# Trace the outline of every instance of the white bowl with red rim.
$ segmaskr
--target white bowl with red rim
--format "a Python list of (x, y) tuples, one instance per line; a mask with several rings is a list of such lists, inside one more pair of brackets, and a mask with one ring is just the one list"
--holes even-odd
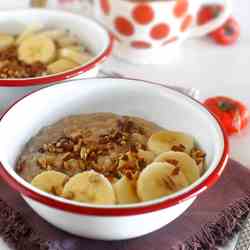
[(65, 29), (74, 35), (77, 35), (79, 38), (93, 54), (93, 59), (86, 64), (65, 72), (41, 77), (21, 79), (0, 79), (0, 110), (4, 109), (6, 105), (12, 102), (17, 98), (29, 92), (40, 88), (46, 85), (56, 83), (75, 78), (95, 77), (97, 75), (101, 65), (108, 57), (111, 53), (113, 45), (113, 38), (101, 25), (90, 19), (85, 17), (61, 11), (37, 9), (28, 9), (26, 10), (16, 10), (2, 12), (0, 16), (0, 32), (12, 34), (19, 34), (28, 26), (33, 23), (40, 23), (49, 28), (56, 28)]
[[(129, 239), (150, 233), (166, 225), (183, 213), (203, 191), (210, 187), (220, 178), (228, 159), (228, 143), (227, 138), (216, 119), (198, 102), (163, 85), (132, 79), (94, 78), (92, 79), (77, 80), (73, 83), (63, 83), (39, 90), (21, 99), (5, 112), (0, 121), (0, 162), (2, 166), (0, 170), (1, 177), (13, 187), (36, 212), (48, 222), (63, 230), (76, 235), (95, 239), (112, 240)], [(128, 205), (115, 205), (105, 206), (80, 203), (51, 195), (35, 188), (21, 178), (15, 171), (15, 164), (26, 142), (42, 128), (68, 115), (95, 112), (112, 112), (125, 115), (137, 116), (152, 121), (165, 128), (187, 132), (193, 135), (200, 146), (207, 154), (207, 169), (204, 175), (190, 186), (172, 195), (151, 201)], [(51, 103), (48, 110), (46, 103)]]

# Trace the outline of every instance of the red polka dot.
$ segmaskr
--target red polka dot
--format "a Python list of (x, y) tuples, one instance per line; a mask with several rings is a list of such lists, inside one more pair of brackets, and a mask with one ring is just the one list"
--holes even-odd
[(182, 17), (187, 12), (188, 8), (188, 0), (178, 0), (174, 8), (174, 15), (177, 17)]
[(186, 31), (192, 24), (193, 19), (191, 15), (189, 15), (185, 17), (182, 22), (181, 25), (180, 29), (182, 33), (183, 32)]
[(177, 41), (178, 38), (177, 37), (173, 37), (167, 40), (162, 43), (162, 46), (164, 46), (170, 43)]
[(153, 39), (159, 40), (167, 37), (170, 31), (170, 27), (166, 24), (165, 23), (161, 23), (156, 25), (151, 29), (151, 30), (150, 34)]
[(120, 33), (125, 36), (129, 36), (133, 35), (134, 31), (134, 29), (133, 25), (130, 21), (123, 17), (117, 17), (114, 22), (115, 26), (115, 27), (119, 33), (120, 31)]
[(107, 15), (110, 13), (110, 7), (109, 0), (100, 0), (100, 5), (103, 12)]
[(132, 47), (139, 49), (146, 49), (151, 47), (151, 44), (147, 42), (141, 41), (132, 41), (131, 44)]
[(132, 13), (132, 16), (137, 23), (144, 25), (150, 23), (154, 18), (154, 12), (150, 5), (144, 4), (138, 4), (134, 9)]

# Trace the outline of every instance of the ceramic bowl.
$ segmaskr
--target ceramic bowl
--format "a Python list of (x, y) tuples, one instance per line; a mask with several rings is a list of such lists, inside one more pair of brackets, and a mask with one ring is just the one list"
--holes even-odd
[[(222, 129), (215, 118), (198, 102), (163, 85), (131, 79), (94, 78), (92, 79), (77, 80), (73, 83), (64, 83), (45, 88), (29, 95), (20, 100), (9, 109), (0, 120), (0, 161), (2, 165), (0, 169), (0, 174), (4, 180), (8, 182), (40, 216), (50, 223), (63, 230), (76, 235), (95, 239), (112, 240), (129, 239), (150, 233), (166, 225), (181, 215), (194, 201), (199, 195), (214, 184), (221, 176), (228, 158), (228, 141)], [(154, 122), (164, 128), (186, 132), (191, 134), (207, 154), (207, 170), (203, 176), (190, 186), (172, 195), (151, 201), (128, 205), (116, 205), (104, 206), (79, 203), (54, 196), (37, 189), (22, 179), (15, 171), (15, 164), (26, 142), (43, 127), (53, 123), (63, 117), (74, 114), (94, 112), (112, 112), (125, 115), (137, 116)], [(50, 102), (50, 109), (46, 106)]]
[(88, 18), (61, 11), (34, 9), (26, 9), (28, 10), (6, 11), (0, 14), (0, 32), (15, 34), (21, 33), (27, 26), (33, 23), (42, 23), (46, 27), (68, 29), (72, 34), (76, 34), (87, 46), (93, 53), (93, 58), (89, 63), (69, 71), (57, 74), (46, 76), (33, 78), (19, 79), (0, 79), (0, 110), (3, 110), (6, 106), (17, 98), (29, 92), (40, 88), (45, 85), (59, 82), (73, 78), (79, 78), (93, 77), (97, 75), (101, 65), (111, 53), (112, 49), (113, 40), (109, 33), (101, 26), (97, 23)]

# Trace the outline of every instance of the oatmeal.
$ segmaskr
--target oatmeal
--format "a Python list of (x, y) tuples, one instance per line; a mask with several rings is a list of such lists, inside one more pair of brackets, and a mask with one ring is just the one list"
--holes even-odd
[(0, 33), (0, 79), (17, 78), (25, 78), (36, 77), (64, 72), (80, 66), (90, 61), (93, 57), (89, 51), (84, 45), (82, 41), (75, 35), (70, 34), (68, 31), (59, 29), (44, 29), (42, 25), (31, 25), (24, 30), (21, 34), (13, 35), (4, 33)]
[(16, 170), (20, 176), (37, 187), (47, 192), (82, 202), (86, 202), (98, 204), (133, 203), (156, 198), (175, 192), (189, 185), (199, 178), (204, 169), (205, 155), (202, 151), (194, 146), (194, 141), (192, 137), (183, 133), (164, 130), (155, 124), (137, 117), (129, 117), (108, 113), (95, 113), (70, 116), (63, 119), (52, 125), (42, 129), (39, 133), (28, 142), (17, 164)]

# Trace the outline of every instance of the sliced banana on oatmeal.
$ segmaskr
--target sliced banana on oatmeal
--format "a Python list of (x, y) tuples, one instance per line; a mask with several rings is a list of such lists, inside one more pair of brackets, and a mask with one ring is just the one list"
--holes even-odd
[(47, 68), (48, 72), (54, 74), (67, 71), (68, 70), (72, 69), (80, 65), (78, 65), (78, 64), (72, 61), (65, 59), (60, 59), (48, 65)]
[(169, 195), (187, 186), (188, 184), (186, 178), (180, 169), (175, 167), (175, 166), (168, 163), (154, 162), (146, 167), (141, 173), (138, 179), (137, 184), (137, 193), (139, 197), (142, 201), (147, 201)]
[(62, 29), (55, 29), (51, 30), (47, 30), (39, 33), (39, 35), (42, 35), (50, 38), (54, 40), (56, 40), (65, 35), (66, 33), (66, 31)]
[(193, 137), (185, 133), (175, 131), (171, 131), (163, 130), (165, 131), (160, 131), (155, 133), (149, 138), (148, 143), (148, 147), (149, 149), (157, 154), (164, 153), (162, 152), (170, 151), (174, 146), (177, 147), (183, 147), (184, 152), (190, 153), (190, 152), (194, 145), (194, 141)]
[(136, 185), (135, 181), (129, 179), (125, 176), (124, 176), (120, 179), (113, 185), (115, 192), (116, 197), (118, 204), (130, 204), (139, 202), (139, 199), (136, 192)]
[(18, 59), (28, 64), (32, 64), (36, 62), (40, 62), (46, 64), (50, 62), (55, 56), (56, 52), (56, 48), (54, 43), (53, 40), (45, 36), (38, 35), (27, 38), (21, 44), (18, 49)]
[(137, 154), (139, 158), (141, 158), (145, 160), (147, 164), (149, 164), (153, 162), (155, 157), (155, 156), (154, 152), (146, 150), (139, 149)]
[(30, 25), (17, 37), (16, 42), (16, 44), (19, 45), (26, 39), (32, 36), (33, 36), (44, 27), (41, 23), (34, 23)]
[(62, 48), (59, 53), (59, 57), (67, 59), (72, 61), (78, 64), (83, 64), (90, 60), (92, 57), (91, 55), (85, 52), (82, 52), (80, 53), (68, 48)]
[(161, 154), (153, 161), (158, 162), (166, 162), (174, 165), (180, 168), (183, 173), (186, 177), (189, 183), (190, 184), (196, 181), (200, 176), (200, 170), (196, 163), (194, 159), (192, 158), (187, 154), (183, 152), (178, 152), (170, 151)]
[(15, 43), (15, 40), (13, 36), (6, 34), (0, 33), (0, 50), (3, 49), (5, 49), (11, 46)]
[(50, 170), (52, 171), (47, 171), (43, 172), (35, 177), (32, 181), (31, 184), (35, 187), (43, 191), (53, 194), (57, 195), (61, 195), (65, 184), (68, 180), (68, 176), (62, 173), (56, 171)]
[(108, 179), (102, 175), (92, 170), (75, 175), (71, 178), (64, 187), (62, 196), (66, 198), (81, 202), (96, 204), (102, 205), (115, 204), (115, 194), (112, 186)]

